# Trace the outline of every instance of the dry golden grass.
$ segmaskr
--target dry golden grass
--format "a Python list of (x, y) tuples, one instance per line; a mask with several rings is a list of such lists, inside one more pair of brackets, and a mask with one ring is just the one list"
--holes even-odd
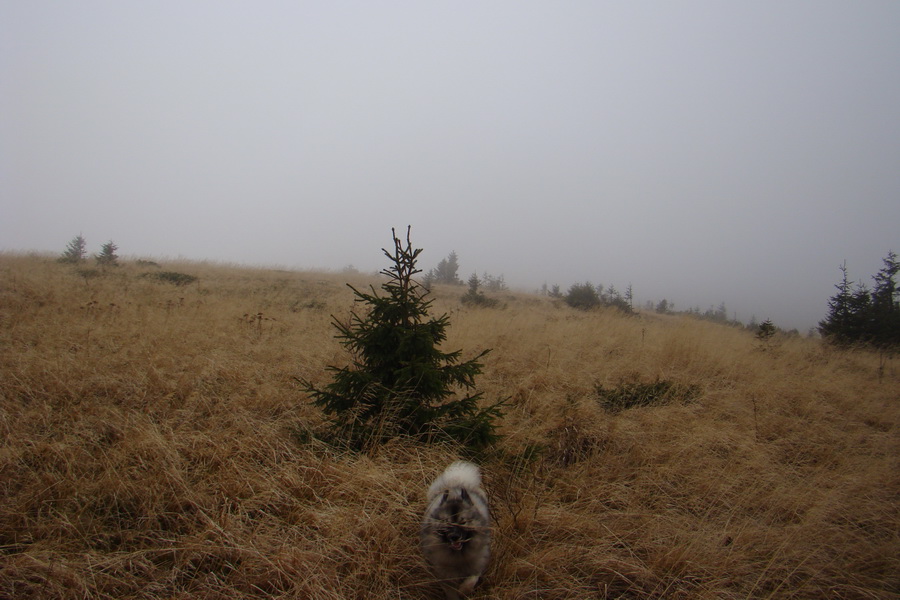
[[(206, 264), (165, 264), (162, 269), (197, 275), (199, 282), (180, 288), (140, 275), (158, 269), (130, 264), (90, 278), (50, 259), (6, 254), (0, 262), (0, 598), (440, 598), (417, 551), (417, 531), (427, 483), (454, 457), (450, 449), (397, 441), (368, 456), (344, 455), (309, 441), (306, 433), (322, 421), (297, 388), (296, 376), (326, 382), (325, 364), (346, 364), (328, 315), (347, 315), (353, 300), (344, 275), (268, 271)], [(750, 334), (703, 322), (650, 315), (627, 318), (613, 312), (580, 313), (541, 297), (506, 293), (502, 309), (462, 309), (457, 289), (438, 289), (434, 309), (452, 314), (448, 349), (462, 348), (466, 357), (491, 347), (479, 384), (489, 400), (508, 397), (500, 455), (482, 465), (495, 516), (495, 554), (477, 598), (896, 598), (900, 592), (900, 435), (900, 378), (894, 361), (881, 370), (878, 356), (836, 351), (811, 340), (789, 339), (764, 352)], [(696, 400), (608, 414), (599, 407), (593, 388), (659, 379), (700, 387)], [(534, 444), (544, 447), (538, 459), (525, 460)]]

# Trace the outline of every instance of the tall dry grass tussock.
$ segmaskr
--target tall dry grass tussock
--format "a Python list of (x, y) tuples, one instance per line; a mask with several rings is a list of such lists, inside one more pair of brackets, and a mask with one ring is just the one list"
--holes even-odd
[[(338, 453), (309, 436), (323, 419), (300, 394), (295, 377), (326, 383), (325, 365), (347, 362), (330, 326), (330, 315), (345, 316), (353, 306), (345, 275), (287, 272), (198, 263), (124, 266), (91, 275), (44, 258), (5, 254), (0, 263), (0, 598), (439, 598), (415, 545), (427, 484), (456, 456), (451, 448), (418, 446), (400, 439), (367, 456)], [(447, 349), (462, 348), (468, 357), (491, 347), (479, 385), (488, 401), (508, 398), (499, 451), (482, 465), (495, 519), (494, 558), (476, 598), (895, 598), (900, 592), (898, 395), (900, 384), (895, 360), (882, 370), (878, 355), (834, 350), (814, 340), (787, 338), (765, 350), (746, 332), (697, 321), (651, 315), (627, 317), (613, 311), (579, 312), (544, 297), (505, 293), (499, 310), (463, 307), (457, 289), (437, 289), (434, 309), (452, 313)], [(613, 414), (601, 408), (596, 389), (653, 388), (660, 381), (696, 392)], [(196, 276), (185, 286), (143, 275), (156, 269)]]

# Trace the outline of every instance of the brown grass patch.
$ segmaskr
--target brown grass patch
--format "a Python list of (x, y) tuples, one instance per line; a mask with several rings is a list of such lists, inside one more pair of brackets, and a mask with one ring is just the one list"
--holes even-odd
[[(294, 377), (326, 382), (325, 365), (346, 362), (330, 326), (330, 314), (347, 315), (353, 300), (344, 275), (269, 271), (205, 264), (164, 264), (159, 269), (198, 277), (186, 286), (141, 276), (150, 266), (127, 265), (92, 278), (51, 260), (0, 254), (0, 598), (440, 598), (417, 551), (417, 530), (427, 484), (453, 458), (451, 450), (395, 442), (368, 457), (342, 454), (310, 441), (306, 433), (322, 419), (299, 392)], [(502, 309), (466, 308), (459, 303), (459, 289), (437, 290), (434, 310), (452, 312), (449, 347), (470, 355), (491, 347), (479, 385), (488, 400), (509, 398), (499, 455), (482, 465), (495, 516), (495, 557), (476, 598), (895, 598), (900, 592), (899, 378), (893, 361), (880, 376), (878, 356), (838, 351), (811, 340), (791, 339), (763, 353), (749, 333), (698, 321), (573, 310), (546, 298), (507, 293)], [(658, 381), (696, 387), (696, 398), (610, 413), (601, 407), (596, 388)]]

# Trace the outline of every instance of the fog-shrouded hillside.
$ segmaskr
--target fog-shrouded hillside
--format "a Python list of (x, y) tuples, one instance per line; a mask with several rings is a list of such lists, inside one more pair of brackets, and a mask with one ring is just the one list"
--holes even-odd
[[(348, 364), (331, 322), (361, 308), (346, 285), (379, 287), (372, 275), (266, 270), (205, 263), (134, 261), (106, 268), (62, 264), (51, 258), (0, 253), (0, 598), (213, 598), (382, 599), (442, 598), (416, 545), (426, 487), (460, 451), (398, 439), (360, 455), (339, 450), (316, 438), (325, 418), (302, 393), (298, 378), (324, 385), (331, 375), (326, 366)], [(500, 291), (493, 309), (462, 304), (463, 286), (434, 286), (434, 313), (451, 315), (446, 349), (461, 349), (463, 360), (489, 348), (477, 385), (487, 403), (506, 398), (499, 445), (480, 460), (493, 514), (493, 559), (474, 598), (596, 599), (895, 598), (900, 591), (900, 366), (891, 355), (835, 349), (818, 340), (778, 336), (764, 343), (746, 331), (685, 317), (609, 310), (578, 311), (548, 297)]]

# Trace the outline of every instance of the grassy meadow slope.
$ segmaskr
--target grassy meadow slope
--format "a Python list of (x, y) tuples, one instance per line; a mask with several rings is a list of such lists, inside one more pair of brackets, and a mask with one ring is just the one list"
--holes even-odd
[[(288, 272), (204, 264), (124, 265), (98, 277), (47, 258), (0, 254), (0, 598), (291, 598), (316, 599), (441, 598), (415, 546), (427, 483), (455, 456), (452, 449), (397, 441), (365, 456), (343, 454), (312, 441), (308, 433), (323, 420), (299, 392), (296, 376), (324, 384), (327, 364), (344, 365), (348, 359), (334, 337), (329, 315), (346, 316), (354, 301), (344, 282), (367, 285), (365, 276)], [(447, 349), (464, 349), (464, 358), (491, 347), (479, 385), (488, 400), (508, 398), (500, 453), (482, 464), (495, 518), (494, 559), (475, 598), (896, 598), (900, 592), (900, 377), (896, 360), (882, 364), (876, 354), (837, 351), (811, 339), (785, 339), (766, 350), (747, 332), (683, 318), (576, 311), (543, 297), (504, 293), (502, 309), (466, 309), (457, 300), (463, 289), (436, 289), (434, 310), (452, 313)], [(599, 406), (596, 389), (660, 380), (694, 388), (692, 400), (610, 413)], [(157, 278), (162, 270), (195, 275), (198, 281), (181, 287)]]

